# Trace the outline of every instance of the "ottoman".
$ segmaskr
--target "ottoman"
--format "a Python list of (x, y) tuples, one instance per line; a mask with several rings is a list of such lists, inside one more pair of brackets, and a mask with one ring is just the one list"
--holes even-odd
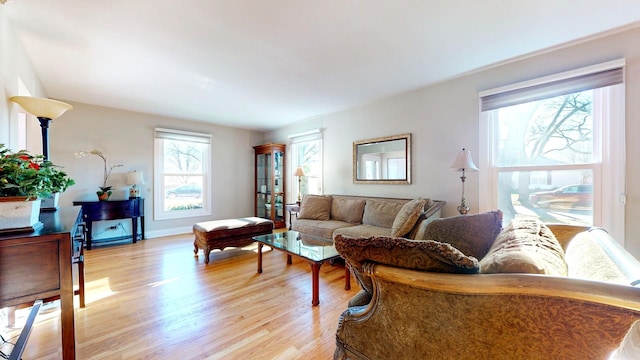
[(197, 256), (199, 249), (203, 250), (205, 257), (205, 263), (209, 264), (209, 256), (212, 249), (217, 249), (222, 250), (226, 247), (241, 247), (246, 246), (254, 242), (253, 236), (268, 234), (272, 232), (274, 224), (271, 220), (257, 217), (246, 217), (248, 218), (227, 219), (196, 223), (193, 227), (193, 233), (195, 234), (194, 247), (194, 252)]

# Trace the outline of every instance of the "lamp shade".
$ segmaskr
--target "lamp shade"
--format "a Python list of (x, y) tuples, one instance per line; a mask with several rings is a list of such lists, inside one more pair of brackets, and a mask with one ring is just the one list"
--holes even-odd
[(463, 148), (458, 154), (455, 160), (450, 169), (458, 171), (466, 170), (467, 171), (479, 171), (473, 160), (470, 151)]
[(304, 170), (300, 167), (301, 166), (297, 167), (296, 172), (295, 170), (294, 176), (300, 177), (305, 176)]
[(20, 105), (26, 112), (39, 118), (55, 119), (68, 110), (74, 109), (71, 105), (60, 101), (50, 99), (24, 96), (14, 96), (10, 98), (10, 100)]
[(143, 172), (132, 171), (127, 173), (127, 184), (130, 185), (144, 184), (144, 181)]

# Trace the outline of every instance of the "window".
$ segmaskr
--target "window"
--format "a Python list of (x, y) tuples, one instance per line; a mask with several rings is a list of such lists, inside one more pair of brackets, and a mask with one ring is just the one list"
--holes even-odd
[[(322, 133), (319, 128), (308, 132), (289, 136), (290, 140), (290, 153), (289, 160), (291, 161), (290, 174), (293, 174), (298, 167), (301, 166), (305, 174), (300, 180), (300, 195), (307, 194), (322, 194), (323, 159), (322, 152)], [(291, 193), (289, 199), (298, 199), (298, 187), (291, 187)], [(297, 184), (298, 178), (292, 178), (290, 183)], [(290, 203), (296, 200), (291, 200)]]
[(155, 167), (154, 188), (155, 218), (159, 220), (209, 215), (211, 214), (211, 195), (210, 187), (211, 179), (209, 161), (211, 136), (207, 134), (194, 133), (175, 130), (155, 128)]
[(623, 237), (624, 221), (624, 155), (624, 105), (623, 60), (608, 63), (481, 93), (480, 188), (492, 190), (480, 193), (483, 211), (498, 208), (503, 211), (505, 223), (519, 214), (535, 215), (548, 223), (560, 223), (587, 226), (600, 226)]

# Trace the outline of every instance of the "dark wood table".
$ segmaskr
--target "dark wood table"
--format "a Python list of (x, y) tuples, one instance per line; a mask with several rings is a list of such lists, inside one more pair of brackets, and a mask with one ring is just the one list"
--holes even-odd
[(80, 207), (62, 207), (57, 212), (41, 212), (40, 219), (44, 226), (33, 232), (0, 235), (0, 308), (32, 304), (38, 300), (60, 299), (62, 351), (64, 360), (75, 359), (74, 298), (72, 263), (80, 250), (74, 244), (74, 240), (83, 238)]
[(91, 201), (74, 201), (73, 204), (82, 206), (83, 217), (87, 227), (86, 244), (86, 249), (91, 251), (92, 243), (92, 225), (93, 221), (111, 220), (131, 218), (132, 222), (132, 239), (133, 243), (137, 243), (138, 233), (138, 218), (140, 222), (141, 234), (141, 239), (145, 239), (144, 220), (144, 198), (133, 198), (128, 200)]
[[(297, 231), (287, 231), (265, 235), (255, 236), (252, 239), (258, 242), (258, 273), (262, 273), (262, 249), (264, 245), (283, 252), (287, 253), (287, 265), (292, 263), (292, 256), (295, 256), (306, 261), (310, 264), (312, 271), (312, 305), (315, 306), (319, 305), (319, 271), (321, 266), (324, 262), (337, 260), (341, 258), (333, 244), (326, 241), (309, 236), (300, 235)], [(345, 264), (345, 289), (350, 290), (350, 272), (347, 264)]]

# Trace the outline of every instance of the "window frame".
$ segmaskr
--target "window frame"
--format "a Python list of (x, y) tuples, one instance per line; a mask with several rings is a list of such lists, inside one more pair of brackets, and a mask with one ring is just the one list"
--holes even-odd
[[(179, 219), (195, 217), (208, 216), (212, 214), (211, 183), (212, 176), (211, 155), (212, 147), (211, 145), (212, 135), (210, 134), (163, 128), (155, 128), (154, 133), (154, 220), (160, 220)], [(164, 194), (166, 190), (164, 186), (164, 139), (168, 139), (186, 141), (192, 141), (208, 145), (203, 151), (202, 168), (202, 208), (176, 211), (164, 211)]]
[(608, 112), (606, 118), (615, 121), (607, 121), (599, 128), (595, 128), (600, 125), (594, 123), (594, 131), (601, 131), (602, 144), (594, 144), (594, 155), (599, 159), (588, 165), (574, 165), (578, 167), (587, 167), (593, 170), (594, 188), (593, 211), (593, 226), (603, 227), (616, 239), (624, 245), (625, 209), (626, 190), (625, 121), (625, 59), (620, 59), (612, 61), (497, 88), (479, 92), (479, 169), (479, 188), (489, 190), (479, 192), (479, 211), (489, 211), (497, 208), (498, 182), (498, 172), (503, 171), (516, 171), (520, 170), (531, 171), (530, 167), (516, 167), (500, 168), (492, 166), (495, 153), (494, 147), (497, 143), (495, 127), (497, 122), (491, 117), (491, 111), (483, 111), (482, 99), (494, 95), (516, 90), (536, 87), (566, 79), (575, 78), (589, 74), (618, 68), (622, 68), (622, 85), (612, 89), (620, 101), (606, 109), (594, 109), (594, 119), (596, 111)]

